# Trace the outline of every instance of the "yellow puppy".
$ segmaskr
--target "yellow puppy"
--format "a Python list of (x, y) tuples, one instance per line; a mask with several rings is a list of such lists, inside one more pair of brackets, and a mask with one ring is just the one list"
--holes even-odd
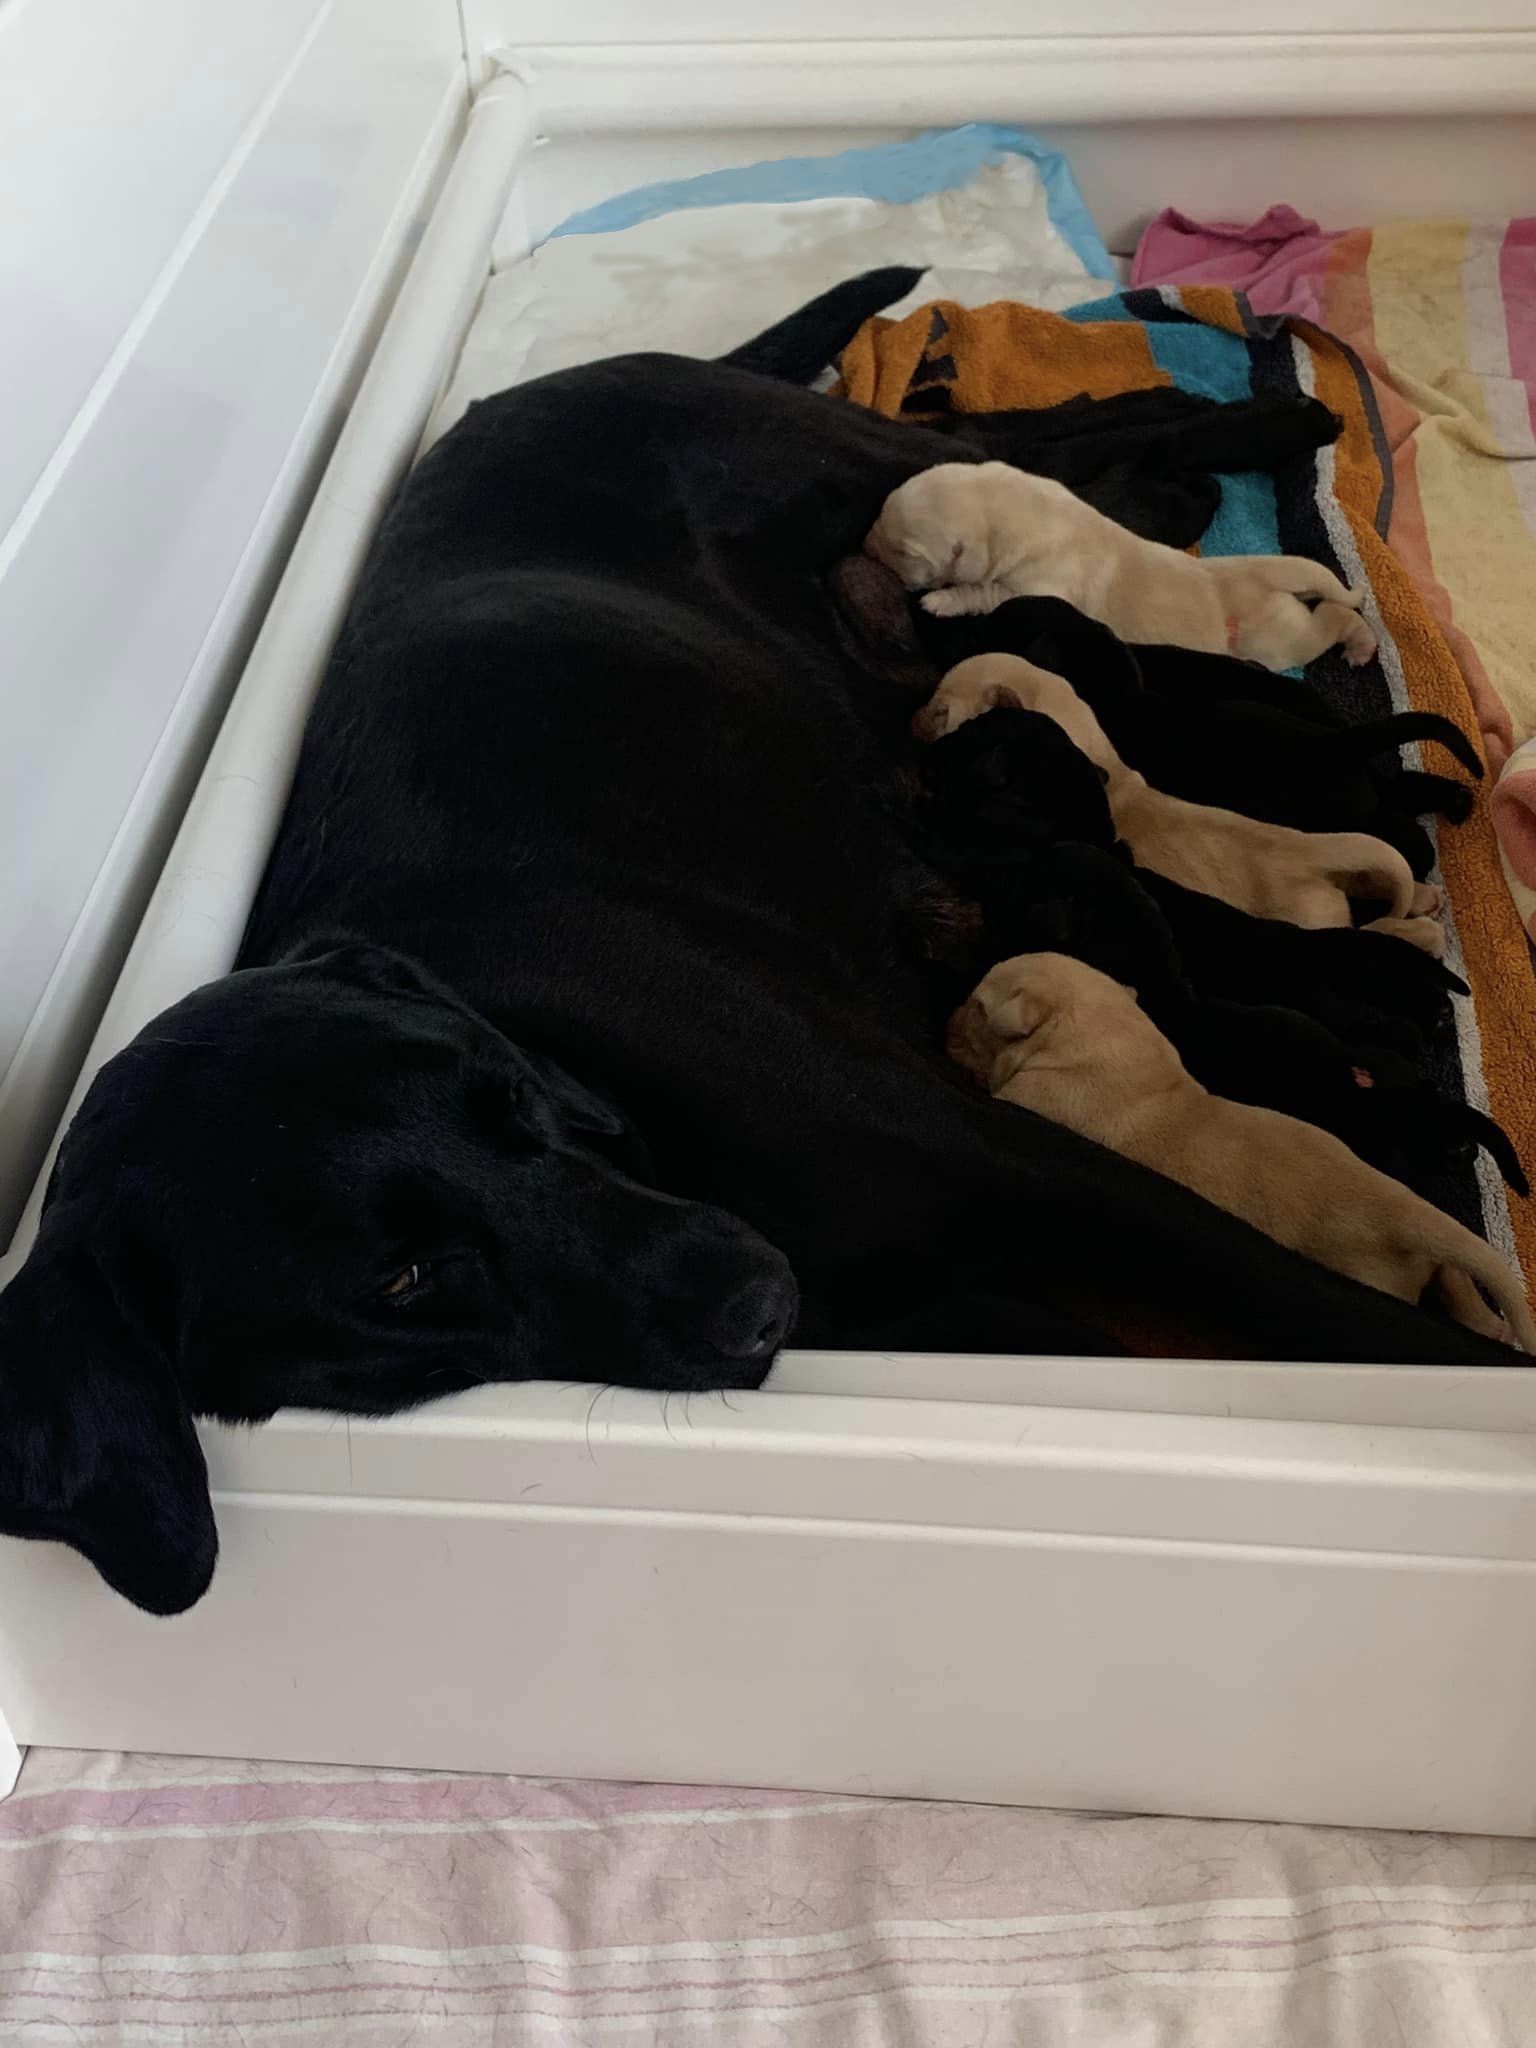
[(938, 739), (980, 713), (1009, 703), (1050, 716), (1106, 775), (1106, 790), (1116, 829), (1140, 865), (1251, 914), (1312, 928), (1348, 927), (1352, 922), (1350, 896), (1385, 902), (1390, 907), (1383, 927), (1435, 954), (1443, 952), (1444, 935), (1432, 918), (1418, 915), (1438, 902), (1438, 891), (1418, 887), (1401, 853), (1369, 835), (1308, 833), (1257, 821), (1224, 809), (1189, 803), (1153, 788), (1118, 756), (1097, 718), (1068, 681), (1015, 655), (989, 654), (970, 658), (949, 671), (912, 725), (919, 739)]
[[(1314, 1261), (1414, 1304), (1431, 1288), (1454, 1318), (1475, 1331), (1536, 1351), (1536, 1331), (1520, 1280), (1485, 1242), (1400, 1184), (1368, 1166), (1333, 1135), (1286, 1115), (1213, 1096), (1188, 1074), (1174, 1048), (1139, 1007), (1133, 992), (1080, 961), (1056, 953), (1019, 956), (994, 967), (950, 1023), (950, 1054), (996, 1096), (1019, 1105), (1171, 1178)], [(1503, 1322), (1487, 1307), (1474, 1280), (1499, 1304)]]
[[(939, 464), (911, 479), (888, 496), (865, 550), (893, 570), (936, 617), (990, 611), (1012, 596), (1059, 596), (1130, 642), (1175, 645), (1207, 652), (1231, 652), (1275, 670), (1302, 665), (1338, 644), (1351, 665), (1361, 665), (1375, 654), (1376, 638), (1359, 614), (1364, 592), (1348, 590), (1327, 568), (1301, 557), (1194, 557), (1135, 535), (1055, 481), (995, 462)], [(1310, 609), (1302, 597), (1322, 600)]]

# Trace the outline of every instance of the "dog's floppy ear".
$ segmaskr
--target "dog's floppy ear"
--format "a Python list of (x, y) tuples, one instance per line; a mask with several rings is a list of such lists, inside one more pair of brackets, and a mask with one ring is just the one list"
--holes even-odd
[(591, 1091), (550, 1058), (504, 1041), (525, 1078), (520, 1094), (524, 1105), (557, 1143), (575, 1136), (586, 1141), (583, 1149), (597, 1150), (622, 1172), (647, 1184), (655, 1180), (655, 1161), (647, 1141), (637, 1127), (608, 1101)]
[(528, 1070), (537, 1086), (553, 1105), (561, 1122), (566, 1128), (609, 1139), (625, 1136), (631, 1130), (626, 1121), (613, 1107), (591, 1092), (552, 1060), (516, 1047), (518, 1059)]
[(0, 1534), (60, 1541), (82, 1552), (112, 1588), (149, 1614), (170, 1615), (192, 1607), (211, 1583), (218, 1547), (202, 1449), (168, 1360), (120, 1307), (93, 1251), (49, 1242), (69, 1220), (55, 1216), (47, 1222), (31, 1257), (0, 1298)]
[(338, 933), (309, 940), (285, 956), (283, 965), (329, 967), (339, 978), (382, 994), (435, 1004), (452, 1010), (475, 1026), (487, 1061), (499, 1071), (509, 1065), (519, 1078), (520, 1092), (535, 1113), (559, 1130), (580, 1132), (610, 1142), (621, 1140), (634, 1149), (640, 1146), (638, 1136), (622, 1116), (553, 1061), (514, 1044), (447, 985), (407, 955), (393, 949)]
[(993, 554), (989, 524), (978, 522), (976, 529), (961, 536), (953, 543), (947, 565), (934, 564), (940, 581), (960, 585), (976, 584), (989, 580), (992, 567)]

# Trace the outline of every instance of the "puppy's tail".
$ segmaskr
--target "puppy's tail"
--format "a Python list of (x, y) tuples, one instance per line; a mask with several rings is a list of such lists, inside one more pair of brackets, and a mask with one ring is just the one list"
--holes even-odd
[(1408, 914), (1415, 886), (1413, 875), (1403, 855), (1385, 842), (1365, 834), (1330, 834), (1332, 862), (1327, 870), (1328, 878), (1349, 896), (1370, 902), (1391, 904), (1385, 915), (1402, 917)]
[(808, 385), (840, 354), (868, 318), (912, 291), (924, 274), (923, 268), (892, 266), (868, 271), (825, 291), (760, 334), (719, 358), (722, 363), (788, 382)]
[[(1523, 1281), (1502, 1256), (1470, 1231), (1437, 1213), (1437, 1224), (1445, 1226), (1434, 1233), (1444, 1247), (1437, 1283), (1441, 1297), (1454, 1319), (1475, 1330), (1487, 1332), (1487, 1313), (1480, 1300), (1474, 1299), (1463, 1276), (1468, 1276), (1488, 1293), (1520, 1348), (1528, 1354), (1536, 1353), (1536, 1332)], [(1432, 1251), (1440, 1248), (1433, 1240), (1428, 1247)]]
[(1491, 1117), (1469, 1104), (1463, 1106), (1462, 1119), (1471, 1133), (1497, 1164), (1507, 1185), (1522, 1197), (1528, 1196), (1530, 1191), (1528, 1178), (1513, 1144), (1501, 1125)]
[(1484, 767), (1476, 747), (1467, 735), (1448, 718), (1428, 711), (1410, 711), (1340, 730), (1336, 741), (1349, 755), (1362, 760), (1368, 760), (1392, 747), (1425, 740), (1437, 741), (1476, 779), (1483, 779)]

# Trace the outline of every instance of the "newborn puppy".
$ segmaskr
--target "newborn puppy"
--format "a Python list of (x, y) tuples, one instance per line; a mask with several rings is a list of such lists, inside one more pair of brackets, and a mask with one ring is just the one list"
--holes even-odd
[[(1091, 967), (1057, 953), (1018, 956), (994, 968), (950, 1023), (950, 1054), (993, 1093), (1168, 1176), (1315, 1262), (1414, 1304), (1431, 1289), (1455, 1320), (1478, 1332), (1536, 1352), (1536, 1330), (1521, 1282), (1499, 1255), (1464, 1227), (1359, 1159), (1338, 1138), (1289, 1116), (1212, 1096), (1188, 1074), (1173, 1047), (1139, 1007), (1132, 992)], [(1503, 1322), (1487, 1307), (1479, 1286), (1497, 1303)]]
[(1389, 1048), (1418, 1068), (1427, 1060), (1431, 1037), (1446, 1027), (1452, 994), (1467, 995), (1467, 985), (1428, 953), (1371, 930), (1305, 931), (1288, 923), (1251, 917), (1223, 902), (1143, 869), (1136, 878), (1167, 919), (1191, 984), (1202, 996), (1248, 1005), (1291, 1007), (1323, 1024), (1347, 1042)]
[(1337, 644), (1355, 667), (1373, 658), (1376, 638), (1358, 613), (1365, 593), (1349, 590), (1325, 567), (1301, 557), (1194, 557), (1130, 533), (1054, 481), (999, 462), (936, 465), (891, 493), (865, 543), (866, 551), (894, 571), (934, 617), (991, 611), (1011, 596), (1054, 596), (1067, 601), (1129, 642), (1159, 642), (1211, 653), (1231, 652), (1276, 671), (1304, 664)]
[(1460, 824), (1472, 811), (1473, 793), (1458, 782), (1432, 774), (1406, 780), (1397, 762), (1378, 763), (1408, 742), (1436, 741), (1475, 779), (1485, 772), (1475, 746), (1450, 719), (1415, 709), (1363, 723), (1331, 724), (1287, 708), (1288, 690), (1321, 702), (1310, 684), (1226, 657), (1167, 648), (1125, 647), (1108, 629), (1055, 598), (1011, 599), (990, 613), (945, 620), (919, 619), (924, 646), (942, 672), (980, 653), (1012, 653), (1068, 680), (1096, 715), (1117, 752), (1157, 788), (1194, 803), (1222, 805), (1263, 821), (1309, 832), (1364, 832), (1397, 847), (1420, 878), (1429, 874), (1435, 846), (1411, 814), (1418, 808), (1438, 809)]
[[(981, 913), (972, 984), (998, 960), (1022, 953), (1062, 952), (1136, 988), (1141, 1007), (1173, 1045), (1193, 1077), (1214, 1094), (1282, 1112), (1329, 1130), (1369, 1164), (1444, 1207), (1451, 1177), (1470, 1167), (1480, 1146), (1488, 1148), (1509, 1185), (1522, 1195), (1530, 1190), (1508, 1136), (1496, 1122), (1462, 1101), (1441, 1096), (1361, 1018), (1349, 1040), (1290, 1003), (1247, 1004), (1203, 994), (1189, 981), (1168, 922), (1140, 884), (1137, 870), (1096, 844), (1063, 843), (1015, 864), (978, 861), (968, 887)], [(1331, 935), (1260, 925), (1315, 944)], [(1367, 955), (1380, 948), (1362, 934), (1357, 947)], [(1028, 715), (997, 712), (992, 720)]]
[(1439, 892), (1416, 884), (1407, 863), (1396, 850), (1364, 834), (1305, 833), (1173, 797), (1153, 788), (1115, 752), (1096, 717), (1067, 681), (1013, 655), (974, 656), (950, 671), (912, 725), (919, 739), (940, 738), (981, 713), (1011, 702), (1052, 718), (1104, 775), (1117, 835), (1129, 846), (1137, 864), (1257, 916), (1317, 929), (1352, 925), (1351, 896), (1385, 903), (1391, 933), (1430, 950), (1443, 950), (1443, 934), (1429, 913), (1439, 905)]
[(926, 801), (923, 812), (923, 853), (954, 885), (973, 892), (997, 866), (1009, 868), (1064, 840), (1111, 848), (1116, 836), (1103, 774), (1052, 718), (1009, 704), (970, 720), (943, 745), (921, 749), (916, 761)]

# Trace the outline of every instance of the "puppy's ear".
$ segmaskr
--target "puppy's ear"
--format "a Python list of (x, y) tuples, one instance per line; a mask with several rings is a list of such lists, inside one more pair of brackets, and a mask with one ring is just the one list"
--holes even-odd
[(51, 1216), (28, 1262), (0, 1299), (0, 1534), (58, 1541), (78, 1549), (114, 1590), (151, 1615), (179, 1614), (201, 1598), (213, 1575), (218, 1546), (204, 1460), (191, 1417), (168, 1360), (121, 1309), (93, 1250), (52, 1243), (71, 1219)]
[(983, 1013), (989, 1030), (1000, 1039), (1022, 1040), (1033, 1036), (1052, 1014), (1053, 1004), (1037, 990), (1027, 987), (1013, 987), (1000, 999), (986, 1006)]
[(978, 523), (975, 530), (962, 536), (954, 543), (948, 565), (940, 572), (939, 581), (963, 585), (978, 584), (991, 580), (992, 552), (989, 535), (985, 527)]

